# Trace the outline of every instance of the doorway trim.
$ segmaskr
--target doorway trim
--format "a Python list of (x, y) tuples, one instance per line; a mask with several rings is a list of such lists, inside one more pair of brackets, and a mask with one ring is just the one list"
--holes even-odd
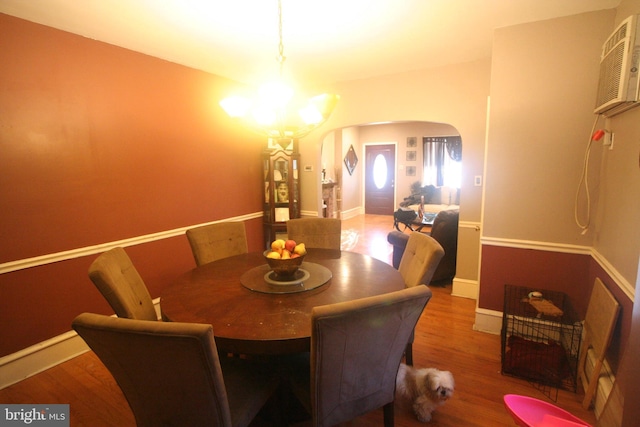
[(362, 183), (361, 194), (362, 205), (361, 206), (361, 212), (365, 214), (365, 191), (366, 169), (366, 150), (367, 146), (386, 145), (394, 145), (394, 153), (395, 163), (393, 166), (393, 177), (394, 183), (393, 190), (394, 210), (398, 206), (397, 197), (397, 189), (398, 159), (398, 141), (384, 141), (382, 142), (366, 142), (361, 145), (361, 149), (360, 158), (363, 159), (361, 168), (360, 177)]

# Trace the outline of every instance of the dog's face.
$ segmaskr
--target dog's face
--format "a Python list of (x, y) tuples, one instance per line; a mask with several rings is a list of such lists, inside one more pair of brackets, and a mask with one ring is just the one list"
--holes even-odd
[(448, 371), (434, 371), (428, 373), (426, 378), (428, 387), (433, 397), (441, 401), (446, 401), (452, 396), (455, 386), (452, 374)]

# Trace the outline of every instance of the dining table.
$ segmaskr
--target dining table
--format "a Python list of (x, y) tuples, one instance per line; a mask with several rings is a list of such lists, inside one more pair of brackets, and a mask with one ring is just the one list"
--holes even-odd
[(306, 352), (310, 351), (311, 323), (311, 312), (314, 307), (383, 294), (404, 289), (404, 281), (399, 272), (387, 263), (372, 257), (354, 252), (309, 247), (296, 277), (282, 283), (275, 280), (262, 252), (251, 252), (222, 259), (199, 266), (181, 275), (161, 292), (160, 304), (163, 320), (168, 321), (212, 324), (218, 350), (229, 353), (253, 355), (268, 355)]

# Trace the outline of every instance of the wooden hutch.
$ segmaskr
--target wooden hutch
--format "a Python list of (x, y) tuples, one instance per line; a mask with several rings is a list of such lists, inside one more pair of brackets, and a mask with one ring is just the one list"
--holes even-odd
[(300, 172), (300, 156), (298, 150), (298, 141), (290, 139), (282, 140), (270, 139), (262, 156), (263, 162), (263, 178), (264, 196), (263, 223), (265, 248), (269, 248), (272, 241), (278, 238), (285, 238), (287, 233), (286, 221), (300, 217), (300, 186), (299, 182)]

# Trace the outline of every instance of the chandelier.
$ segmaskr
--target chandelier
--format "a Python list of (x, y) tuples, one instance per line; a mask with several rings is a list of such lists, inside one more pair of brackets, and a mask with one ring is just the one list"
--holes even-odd
[(295, 98), (293, 89), (285, 84), (283, 78), (283, 72), (285, 60), (282, 30), (282, 9), (281, 0), (278, 1), (279, 37), (278, 54), (276, 58), (279, 66), (279, 81), (268, 83), (260, 87), (256, 96), (252, 99), (240, 96), (230, 96), (220, 101), (221, 106), (229, 116), (237, 120), (245, 127), (263, 136), (280, 142), (283, 147), (286, 141), (302, 138), (321, 125), (329, 118), (339, 99), (339, 95), (323, 93), (301, 102)]

